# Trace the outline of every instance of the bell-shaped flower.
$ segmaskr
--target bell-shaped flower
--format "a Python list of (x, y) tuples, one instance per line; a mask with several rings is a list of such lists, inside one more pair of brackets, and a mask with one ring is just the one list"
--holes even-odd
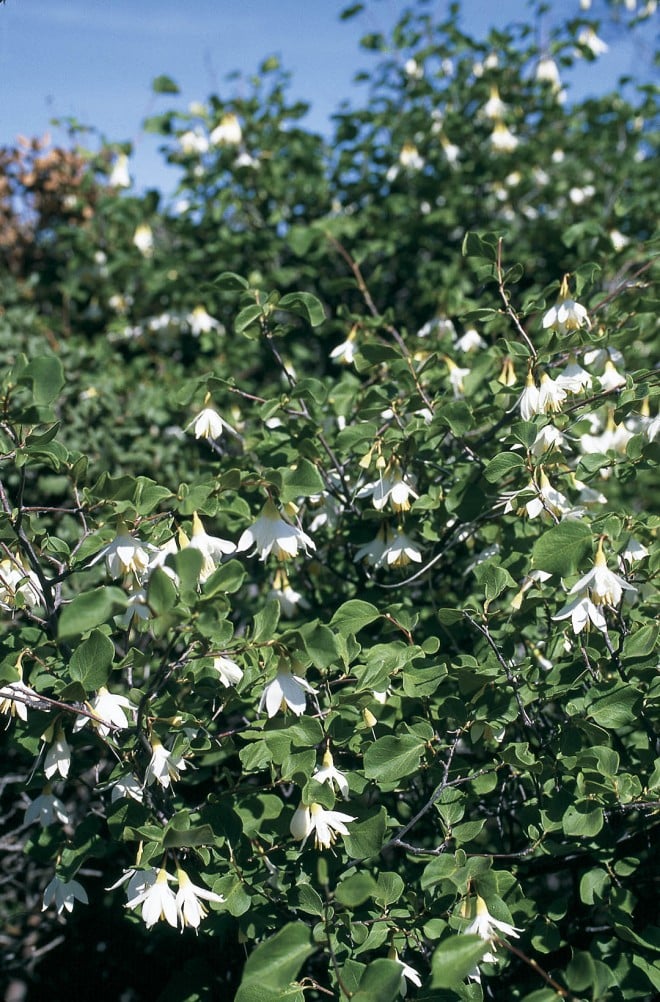
[(187, 130), (178, 137), (179, 145), (182, 153), (186, 155), (202, 155), (207, 152), (209, 145), (208, 139), (198, 126), (194, 129)]
[(552, 424), (547, 424), (538, 432), (535, 439), (530, 448), (531, 453), (535, 456), (540, 457), (551, 450), (560, 452), (568, 447), (567, 441), (564, 435)]
[(354, 325), (351, 329), (345, 341), (334, 348), (330, 353), (330, 358), (339, 363), (348, 365), (353, 363), (357, 350), (357, 327)]
[(149, 258), (153, 256), (154, 248), (154, 239), (151, 227), (146, 222), (138, 225), (134, 233), (133, 240), (133, 244), (145, 258)]
[(528, 421), (537, 414), (541, 413), (539, 389), (535, 382), (533, 374), (529, 371), (526, 378), (526, 384), (518, 401), (521, 416), (523, 420)]
[(144, 789), (134, 775), (129, 772), (118, 777), (113, 783), (111, 791), (111, 802), (124, 798), (132, 799), (139, 803), (143, 802), (144, 796)]
[(261, 696), (258, 709), (261, 713), (265, 708), (269, 718), (274, 717), (279, 710), (286, 711), (287, 706), (298, 717), (306, 711), (306, 694), (316, 694), (317, 692), (304, 678), (294, 675), (290, 666), (285, 663), (281, 663), (274, 679), (266, 685)]
[(212, 145), (240, 145), (242, 138), (242, 131), (240, 123), (236, 115), (232, 113), (227, 113), (222, 118), (220, 122), (211, 132), (209, 138)]
[(553, 92), (558, 93), (561, 91), (561, 82), (559, 70), (557, 64), (553, 58), (549, 56), (543, 56), (539, 61), (536, 68), (535, 77), (538, 82), (547, 83), (551, 88)]
[(542, 325), (544, 329), (549, 329), (560, 334), (565, 334), (583, 327), (591, 328), (591, 323), (586, 308), (571, 298), (568, 283), (568, 275), (565, 275), (562, 280), (557, 303), (546, 312), (543, 318)]
[(50, 725), (43, 735), (45, 741), (51, 742), (45, 758), (44, 767), (45, 776), (48, 780), (57, 773), (64, 779), (68, 776), (71, 760), (71, 748), (67, 741), (63, 730), (60, 726)]
[(495, 126), (490, 138), (492, 148), (497, 152), (509, 153), (515, 151), (519, 143), (518, 139), (506, 125), (504, 122), (498, 121)]
[(225, 430), (226, 424), (219, 414), (211, 407), (204, 407), (201, 411), (197, 413), (190, 423), (186, 426), (185, 430), (188, 431), (192, 428), (196, 439), (203, 439), (216, 440), (220, 438)]
[(264, 506), (260, 515), (252, 525), (242, 533), (236, 548), (238, 552), (253, 548), (260, 553), (260, 560), (265, 560), (271, 552), (278, 560), (287, 560), (296, 556), (300, 547), (305, 553), (316, 550), (315, 542), (301, 530), (284, 519), (270, 498)]
[(556, 383), (560, 386), (568, 393), (573, 394), (577, 394), (590, 388), (592, 383), (592, 376), (578, 363), (573, 356), (569, 361), (557, 378)]
[(460, 351), (466, 353), (472, 353), (487, 347), (486, 343), (483, 338), (476, 329), (472, 328), (464, 332), (455, 342), (455, 347)]
[(405, 566), (412, 562), (421, 562), (422, 558), (421, 552), (415, 545), (408, 535), (400, 529), (394, 529), (387, 532), (385, 548), (374, 566), (379, 567), (400, 567)]
[(50, 784), (45, 784), (41, 794), (30, 803), (25, 813), (24, 821), (26, 825), (37, 822), (44, 828), (57, 821), (65, 825), (70, 821), (63, 804), (57, 796), (53, 794)]
[(176, 875), (179, 887), (175, 901), (181, 927), (190, 926), (197, 930), (201, 921), (208, 914), (208, 910), (201, 901), (209, 901), (221, 904), (225, 901), (224, 897), (205, 888), (194, 884), (182, 868), (177, 868)]
[(557, 413), (561, 411), (561, 406), (567, 396), (567, 391), (546, 373), (543, 373), (540, 380), (538, 404), (540, 413)]
[[(609, 46), (596, 33), (592, 27), (585, 27), (579, 33), (577, 37), (577, 41), (579, 45), (587, 49), (591, 54), (595, 58), (609, 51)], [(581, 55), (580, 51), (576, 50), (576, 55)]]
[(605, 363), (603, 374), (599, 378), (599, 382), (602, 389), (606, 391), (612, 391), (626, 385), (626, 378), (617, 369), (613, 361), (609, 357)]
[(344, 800), (349, 800), (349, 788), (348, 781), (343, 773), (335, 768), (332, 754), (328, 748), (323, 755), (322, 766), (315, 771), (313, 778), (320, 783), (327, 783), (334, 789), (335, 783)]
[(131, 186), (131, 181), (129, 171), (129, 157), (124, 153), (119, 153), (112, 167), (108, 180), (108, 186), (116, 188), (127, 188)]
[(4, 684), (0, 689), (0, 714), (7, 714), (12, 717), (17, 715), (22, 721), (27, 721), (27, 712), (30, 705), (39, 705), (39, 696), (34, 690), (24, 684), (22, 680)]
[(415, 144), (411, 142), (406, 142), (402, 147), (399, 154), (399, 162), (404, 168), (412, 170), (421, 170), (425, 164), (425, 160), (420, 154)]
[(202, 305), (198, 305), (187, 315), (186, 320), (193, 336), (197, 337), (203, 333), (208, 333), (212, 331), (221, 331), (222, 325), (216, 318), (212, 317)]
[(243, 676), (243, 671), (235, 661), (225, 656), (216, 656), (213, 661), (213, 668), (218, 674), (219, 680), (224, 687), (228, 688), (239, 684)]
[(133, 573), (139, 580), (143, 576), (149, 566), (150, 560), (156, 548), (150, 544), (145, 543), (128, 534), (125, 528), (120, 526), (116, 537), (100, 551), (92, 561), (90, 566), (105, 558), (107, 571), (111, 578), (117, 579), (127, 574)]
[(123, 729), (129, 727), (129, 721), (125, 711), (135, 709), (127, 697), (110, 693), (106, 687), (101, 686), (97, 694), (87, 705), (93, 717), (83, 716), (79, 717), (74, 726), (74, 731), (80, 730), (91, 720), (92, 725), (101, 737), (107, 737), (112, 730)]
[(440, 137), (440, 141), (443, 151), (448, 163), (452, 168), (456, 165), (460, 157), (460, 148), (456, 145), (450, 142), (446, 136), (443, 133)]
[(387, 525), (384, 521), (379, 528), (375, 538), (362, 546), (357, 551), (354, 558), (355, 562), (363, 560), (371, 566), (378, 566), (387, 548)]
[[(0, 609), (12, 612), (20, 603), (29, 608), (43, 604), (43, 595), (40, 582), (36, 574), (27, 568), (20, 556), (13, 555), (0, 559)], [(17, 604), (17, 596), (21, 600)]]
[(46, 910), (51, 904), (55, 905), (58, 915), (65, 910), (71, 914), (76, 900), (88, 904), (88, 896), (83, 886), (77, 881), (73, 879), (67, 881), (55, 875), (44, 891), (42, 911)]
[(508, 107), (500, 96), (497, 86), (493, 85), (490, 89), (489, 99), (482, 108), (482, 114), (486, 119), (497, 120), (504, 118), (507, 112)]
[(450, 384), (453, 392), (454, 398), (459, 399), (463, 397), (464, 393), (464, 380), (470, 373), (470, 368), (460, 367), (448, 356), (443, 356), (443, 360), (448, 367)]
[(310, 834), (314, 831), (314, 842), (317, 849), (329, 848), (335, 843), (338, 834), (345, 835), (349, 834), (346, 824), (354, 820), (354, 817), (340, 812), (326, 809), (316, 803), (308, 805), (301, 804), (294, 813), (290, 826), (291, 834), (297, 841), (301, 841), (303, 846)]
[(288, 578), (284, 570), (280, 568), (276, 573), (273, 581), (273, 585), (268, 594), (268, 598), (275, 598), (279, 603), (282, 614), (287, 618), (291, 618), (296, 615), (299, 609), (309, 608), (309, 604), (303, 595), (292, 587)]
[[(486, 902), (478, 895), (476, 901), (476, 914), (474, 920), (462, 931), (466, 935), (476, 935), (495, 946), (495, 942), (502, 935), (519, 939), (519, 934), (522, 930), (505, 921), (499, 920), (489, 914)], [(481, 960), (486, 963), (493, 963), (497, 959), (493, 952), (488, 951)]]
[(392, 945), (388, 952), (388, 959), (394, 960), (401, 968), (401, 982), (399, 988), (399, 992), (402, 997), (405, 997), (407, 993), (407, 980), (417, 987), (422, 987), (422, 980), (417, 970), (410, 966), (400, 959), (397, 951)]
[(151, 785), (156, 781), (165, 789), (169, 788), (172, 781), (177, 781), (180, 777), (180, 772), (186, 770), (186, 764), (183, 757), (165, 748), (157, 737), (152, 736), (151, 741), (152, 755), (145, 773), (145, 785)]
[(163, 919), (176, 929), (178, 922), (178, 912), (175, 894), (167, 883), (175, 879), (162, 867), (158, 872), (153, 882), (149, 884), (127, 901), (126, 907), (132, 909), (142, 906), (142, 917), (148, 929)]
[(603, 633), (607, 633), (607, 624), (601, 608), (593, 603), (588, 594), (583, 594), (578, 596), (562, 608), (551, 619), (558, 621), (570, 618), (574, 634), (578, 634), (590, 624)]
[(376, 510), (382, 510), (388, 502), (394, 511), (407, 511), (411, 506), (410, 497), (419, 497), (412, 484), (404, 475), (398, 462), (393, 460), (388, 465), (384, 472), (378, 480), (365, 486), (359, 490), (357, 496), (361, 498), (371, 496), (373, 505)]
[(198, 550), (203, 558), (199, 579), (202, 584), (212, 575), (223, 556), (233, 553), (236, 549), (235, 543), (221, 538), (208, 535), (205, 531), (203, 525), (196, 512), (194, 512), (192, 522), (192, 536), (189, 543), (189, 547)]
[(573, 595), (588, 591), (593, 602), (598, 605), (618, 606), (625, 590), (636, 594), (637, 589), (620, 576), (609, 570), (603, 548), (603, 542), (601, 538), (594, 561), (594, 567), (585, 575), (570, 589), (569, 594)]
[(644, 559), (649, 555), (649, 549), (630, 535), (623, 549), (619, 555), (621, 559), (627, 563), (632, 563)]

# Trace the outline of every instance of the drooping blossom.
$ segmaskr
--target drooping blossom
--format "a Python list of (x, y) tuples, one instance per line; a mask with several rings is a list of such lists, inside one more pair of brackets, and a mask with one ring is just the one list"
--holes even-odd
[(285, 711), (287, 707), (298, 717), (306, 711), (306, 694), (316, 694), (317, 690), (312, 687), (304, 678), (293, 674), (290, 666), (281, 662), (275, 678), (265, 686), (259, 702), (259, 713), (266, 709), (269, 718), (275, 716), (280, 710)]
[(175, 901), (179, 919), (182, 928), (190, 926), (197, 930), (201, 921), (208, 914), (208, 910), (201, 901), (208, 901), (222, 904), (226, 900), (223, 896), (203, 887), (197, 885), (192, 882), (184, 870), (179, 867), (176, 872), (176, 877), (179, 885)]
[(245, 530), (239, 540), (236, 548), (238, 552), (253, 548), (260, 553), (260, 560), (265, 560), (271, 552), (278, 560), (287, 560), (296, 556), (300, 547), (305, 553), (316, 548), (315, 543), (304, 531), (284, 519), (270, 498), (264, 506), (260, 515), (250, 528)]
[(314, 833), (314, 842), (317, 849), (329, 848), (335, 843), (338, 834), (346, 835), (350, 833), (345, 825), (354, 820), (354, 817), (340, 812), (325, 809), (315, 802), (309, 805), (301, 804), (294, 813), (290, 826), (291, 834), (297, 841), (301, 841), (303, 846), (312, 832)]
[(42, 912), (54, 904), (59, 915), (64, 911), (71, 913), (76, 900), (88, 904), (88, 896), (83, 886), (76, 879), (65, 880), (55, 875), (45, 889), (43, 897)]
[(323, 756), (322, 766), (315, 771), (313, 778), (320, 783), (327, 783), (334, 788), (335, 783), (344, 800), (349, 800), (349, 788), (348, 781), (343, 773), (336, 769), (331, 751), (328, 747)]

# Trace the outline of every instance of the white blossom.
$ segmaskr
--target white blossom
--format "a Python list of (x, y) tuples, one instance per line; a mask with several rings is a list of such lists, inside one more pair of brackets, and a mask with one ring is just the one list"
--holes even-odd
[(316, 548), (314, 541), (301, 530), (283, 518), (270, 498), (264, 506), (260, 515), (250, 528), (245, 530), (239, 539), (236, 549), (240, 552), (254, 547), (259, 553), (261, 560), (265, 560), (271, 552), (278, 560), (286, 560), (296, 556), (300, 547), (305, 553)]
[(419, 563), (422, 559), (421, 552), (404, 532), (399, 529), (388, 530), (384, 548), (374, 567), (401, 567), (413, 562)]
[(418, 496), (411, 482), (404, 476), (398, 463), (392, 461), (378, 480), (366, 485), (357, 492), (358, 498), (371, 497), (374, 508), (380, 512), (389, 501), (393, 511), (407, 511), (410, 507), (410, 497), (418, 498)]
[(590, 623), (603, 633), (607, 633), (607, 624), (601, 608), (593, 603), (587, 594), (578, 596), (562, 608), (551, 619), (558, 621), (571, 617), (573, 632), (577, 635)]
[(569, 595), (573, 595), (588, 591), (594, 603), (598, 605), (618, 606), (622, 598), (624, 591), (637, 592), (637, 589), (620, 576), (609, 570), (603, 550), (603, 543), (601, 539), (594, 561), (594, 567), (575, 584), (569, 591)]
[(242, 131), (240, 123), (236, 115), (232, 113), (228, 113), (223, 116), (220, 122), (212, 131), (209, 138), (212, 145), (240, 145), (242, 138)]
[(178, 915), (182, 928), (190, 926), (197, 930), (201, 921), (208, 914), (208, 909), (202, 904), (202, 900), (218, 903), (223, 903), (225, 900), (223, 896), (213, 892), (208, 889), (194, 884), (182, 868), (177, 868), (176, 875), (179, 887), (175, 898)]
[(409, 981), (417, 987), (421, 987), (422, 980), (418, 972), (400, 959), (397, 950), (392, 946), (388, 952), (388, 959), (394, 960), (401, 968), (401, 980), (399, 992), (402, 997), (405, 997), (407, 993), (407, 981)]
[(111, 791), (111, 803), (121, 798), (129, 798), (141, 803), (144, 798), (144, 792), (142, 787), (138, 780), (131, 773), (127, 773), (118, 777), (113, 783)]
[[(476, 914), (474, 920), (462, 931), (466, 935), (477, 935), (483, 940), (493, 945), (495, 940), (502, 934), (514, 938), (519, 938), (519, 934), (522, 930), (507, 922), (499, 920), (489, 914), (486, 902), (478, 895), (476, 901)], [(492, 963), (497, 959), (493, 950), (484, 954), (481, 962)], [(471, 978), (477, 975), (470, 975)]]
[(235, 544), (222, 538), (212, 536), (206, 533), (197, 513), (194, 511), (192, 521), (192, 536), (187, 546), (196, 550), (202, 555), (203, 561), (200, 572), (199, 579), (202, 584), (212, 575), (223, 556), (233, 553), (236, 549)]
[(90, 564), (94, 564), (105, 557), (107, 571), (111, 578), (116, 579), (133, 572), (139, 579), (147, 569), (152, 555), (156, 548), (129, 535), (121, 528), (117, 536), (98, 553)]
[(483, 338), (476, 329), (470, 328), (461, 336), (455, 341), (455, 347), (459, 350), (465, 353), (475, 352), (486, 347), (486, 343)]
[(218, 440), (222, 435), (224, 430), (228, 427), (220, 415), (211, 407), (204, 407), (192, 420), (184, 430), (189, 431), (192, 427), (196, 439), (201, 439)]
[(561, 406), (567, 395), (567, 391), (546, 373), (543, 374), (540, 381), (538, 403), (539, 409), (541, 413), (556, 413), (561, 410)]
[(209, 147), (209, 142), (199, 126), (194, 129), (188, 130), (181, 134), (178, 138), (179, 145), (182, 152), (187, 155), (202, 155), (206, 153)]
[(76, 900), (88, 904), (88, 896), (83, 886), (77, 881), (73, 879), (67, 881), (55, 875), (44, 891), (42, 911), (46, 910), (53, 903), (59, 915), (65, 910), (71, 914)]
[(350, 331), (345, 341), (336, 346), (330, 353), (330, 358), (339, 363), (348, 365), (353, 363), (357, 352), (356, 327), (354, 326)]
[(266, 685), (259, 702), (259, 713), (266, 709), (269, 718), (275, 716), (280, 710), (284, 710), (288, 707), (295, 715), (299, 716), (304, 713), (306, 706), (306, 693), (315, 694), (317, 691), (304, 678), (294, 675), (291, 669), (288, 665), (281, 664), (274, 679)]
[(493, 120), (503, 119), (507, 111), (507, 106), (500, 96), (497, 86), (493, 85), (490, 89), (489, 99), (482, 108), (482, 115), (487, 118)]
[(145, 783), (150, 786), (155, 780), (164, 788), (169, 788), (171, 782), (180, 779), (180, 772), (186, 770), (186, 763), (181, 756), (165, 748), (155, 736), (151, 738), (152, 756), (145, 772)]
[(546, 312), (542, 321), (543, 328), (553, 330), (562, 335), (584, 327), (591, 328), (591, 323), (586, 308), (569, 296), (567, 276), (565, 276), (562, 282), (557, 303)]
[(122, 187), (126, 188), (130, 187), (131, 183), (128, 164), (129, 164), (129, 157), (124, 153), (119, 153), (112, 167), (108, 180), (108, 186), (118, 188)]
[(491, 135), (490, 140), (493, 149), (498, 152), (513, 152), (518, 146), (519, 140), (503, 122), (497, 122)]
[(606, 391), (611, 391), (619, 388), (625, 386), (626, 380), (624, 376), (619, 372), (611, 359), (606, 360), (603, 374), (598, 378), (602, 389)]
[(345, 825), (354, 820), (354, 817), (340, 812), (326, 809), (316, 803), (308, 805), (301, 804), (295, 812), (290, 825), (291, 834), (297, 841), (301, 841), (303, 846), (310, 834), (314, 831), (314, 842), (317, 849), (329, 848), (335, 843), (338, 834), (346, 835), (350, 833)]
[(213, 668), (218, 674), (219, 680), (224, 687), (228, 688), (239, 684), (243, 676), (243, 671), (235, 661), (225, 656), (216, 656), (213, 661)]
[(24, 821), (26, 825), (36, 822), (40, 824), (42, 828), (46, 828), (57, 820), (63, 824), (67, 824), (70, 820), (61, 801), (52, 791), (50, 784), (45, 785), (41, 794), (30, 803), (25, 813)]
[(32, 689), (24, 684), (21, 679), (17, 681), (8, 683), (0, 688), (0, 714), (7, 714), (10, 716), (18, 716), (21, 720), (26, 721), (28, 708), (32, 701), (38, 701), (38, 694)]
[(43, 604), (43, 595), (40, 582), (36, 574), (32, 571), (27, 569), (19, 556), (12, 556), (0, 559), (0, 609), (11, 612), (16, 606), (16, 600), (19, 595), (24, 605), (29, 608)]
[(592, 383), (592, 376), (572, 357), (556, 379), (556, 384), (563, 388), (567, 393), (576, 394), (584, 390), (589, 389)]
[(349, 800), (349, 788), (348, 781), (343, 773), (335, 768), (332, 754), (328, 748), (323, 755), (322, 766), (315, 771), (313, 778), (320, 783), (328, 783), (333, 789), (335, 783), (344, 800)]
[(187, 315), (186, 320), (193, 336), (198, 336), (203, 333), (207, 333), (213, 331), (218, 331), (222, 329), (221, 323), (210, 315), (202, 305), (198, 305)]
[(309, 608), (309, 604), (303, 595), (292, 587), (284, 569), (278, 568), (273, 581), (273, 585), (268, 594), (268, 598), (275, 598), (279, 603), (282, 614), (286, 617), (290, 618), (296, 615), (299, 608)]
[(407, 142), (403, 146), (399, 155), (399, 163), (405, 168), (413, 170), (421, 170), (424, 166), (425, 162), (424, 158), (420, 155), (417, 148), (414, 143)]
[(585, 27), (580, 32), (577, 37), (578, 44), (585, 47), (591, 52), (593, 57), (597, 57), (609, 51), (609, 46), (597, 35), (592, 27)]
[(178, 912), (175, 894), (167, 883), (175, 879), (162, 867), (158, 872), (153, 882), (148, 884), (126, 903), (126, 907), (132, 909), (142, 906), (142, 917), (148, 929), (155, 925), (159, 920), (164, 919), (172, 926), (176, 928), (178, 923)]
[(48, 780), (57, 773), (64, 779), (68, 776), (71, 760), (71, 749), (61, 727), (57, 727), (53, 737), (53, 726), (51, 725), (43, 735), (44, 739), (51, 742), (44, 763), (44, 773)]
[(146, 222), (138, 225), (134, 233), (133, 240), (133, 244), (145, 258), (152, 257), (154, 250), (154, 239), (151, 227)]
[(528, 421), (535, 415), (540, 413), (540, 404), (539, 389), (536, 384), (533, 375), (530, 370), (527, 375), (525, 388), (524, 388), (518, 401), (521, 416), (523, 420)]
[[(92, 725), (102, 737), (107, 737), (112, 728), (123, 729), (129, 727), (129, 722), (124, 710), (135, 710), (126, 696), (110, 693), (106, 687), (101, 686), (97, 694), (87, 705), (93, 716), (91, 720)], [(73, 727), (74, 731), (78, 731), (90, 721), (88, 716), (80, 716)]]

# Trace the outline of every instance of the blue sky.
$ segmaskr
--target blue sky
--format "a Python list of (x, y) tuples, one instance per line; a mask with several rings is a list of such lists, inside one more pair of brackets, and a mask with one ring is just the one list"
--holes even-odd
[[(71, 116), (100, 129), (109, 141), (131, 140), (136, 146), (131, 168), (138, 187), (169, 185), (175, 175), (161, 166), (155, 138), (141, 133), (140, 124), (146, 115), (174, 104), (185, 108), (190, 101), (203, 99), (211, 92), (232, 93), (224, 78), (232, 69), (251, 74), (266, 55), (277, 54), (293, 75), (292, 96), (310, 101), (313, 107), (305, 123), (311, 128), (327, 133), (329, 117), (341, 99), (357, 95), (351, 79), (358, 68), (368, 64), (368, 56), (358, 50), (358, 39), (365, 31), (389, 29), (407, 5), (401, 0), (372, 0), (364, 16), (341, 23), (338, 14), (348, 3), (340, 0), (145, 0), (8, 0), (0, 9), (0, 145), (12, 144), (17, 134), (38, 135), (46, 131), (52, 118)], [(612, 86), (620, 73), (634, 69), (634, 57), (629, 42), (609, 35), (610, 51), (595, 64), (585, 65), (575, 80), (573, 93), (595, 91)], [(502, 25), (525, 16), (527, 5), (523, 0), (500, 0), (495, 4), (474, 0), (463, 0), (465, 22), (472, 34), (484, 34), (491, 23)], [(183, 90), (180, 98), (153, 98), (150, 82), (163, 72), (175, 79)], [(578, 0), (558, 0), (561, 10), (578, 12)], [(446, 11), (448, 0), (437, 0), (434, 9)]]

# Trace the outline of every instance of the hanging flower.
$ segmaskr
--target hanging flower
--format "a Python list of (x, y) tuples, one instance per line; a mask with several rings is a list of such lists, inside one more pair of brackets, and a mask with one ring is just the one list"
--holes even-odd
[(42, 911), (46, 910), (51, 904), (55, 904), (58, 915), (65, 910), (71, 914), (76, 900), (88, 904), (88, 896), (83, 886), (77, 881), (72, 879), (67, 881), (55, 875), (44, 891)]
[(226, 688), (239, 684), (244, 674), (242, 669), (231, 659), (225, 656), (216, 656), (213, 661), (213, 668), (218, 674), (221, 684)]
[(518, 145), (519, 140), (503, 122), (497, 122), (491, 135), (490, 139), (492, 148), (497, 152), (514, 152)]
[(564, 435), (553, 424), (547, 424), (538, 432), (535, 439), (530, 448), (531, 453), (539, 458), (549, 451), (561, 451), (567, 448), (568, 444)]
[(392, 460), (381, 477), (375, 482), (366, 485), (357, 492), (359, 498), (371, 496), (374, 508), (379, 511), (383, 509), (388, 501), (394, 511), (398, 512), (410, 510), (410, 497), (419, 497), (411, 483), (404, 475), (397, 460)]
[[(125, 729), (130, 725), (124, 710), (134, 710), (133, 705), (125, 696), (110, 693), (106, 687), (101, 686), (97, 694), (87, 705), (93, 716), (90, 721), (101, 737), (107, 737), (112, 729)], [(83, 728), (90, 720), (88, 716), (79, 716), (72, 730), (77, 731)]]
[(448, 368), (450, 384), (452, 388), (455, 400), (462, 398), (464, 394), (464, 378), (470, 375), (470, 368), (459, 367), (449, 356), (444, 356), (443, 359)]
[(182, 929), (186, 926), (190, 926), (197, 930), (201, 921), (208, 913), (208, 909), (202, 904), (202, 900), (218, 903), (223, 903), (226, 899), (221, 895), (213, 892), (203, 887), (194, 884), (182, 868), (177, 868), (176, 875), (179, 886), (175, 901), (178, 914)]
[(240, 123), (236, 115), (232, 113), (227, 113), (222, 118), (220, 122), (212, 131), (209, 138), (212, 145), (240, 145), (242, 138), (242, 131)]
[(32, 689), (24, 684), (21, 679), (14, 682), (8, 683), (0, 688), (0, 714), (6, 714), (10, 716), (18, 716), (21, 720), (26, 721), (28, 708), (32, 703), (39, 701), (38, 694)]
[(206, 153), (209, 147), (209, 143), (208, 139), (198, 126), (194, 129), (188, 130), (181, 134), (178, 138), (179, 145), (182, 153), (186, 155), (202, 155)]
[(599, 543), (592, 570), (582, 577), (569, 591), (570, 596), (584, 591), (588, 591), (594, 603), (598, 605), (618, 606), (623, 596), (623, 591), (637, 592), (637, 589), (620, 576), (609, 570), (603, 548), (603, 540), (601, 537)]
[(13, 555), (0, 559), (0, 609), (11, 612), (17, 607), (17, 597), (21, 597), (19, 603), (29, 608), (43, 604), (43, 596), (40, 582), (36, 574), (32, 571), (27, 569), (20, 556)]
[(164, 919), (176, 929), (178, 922), (178, 914), (175, 894), (167, 883), (175, 879), (162, 867), (158, 872), (153, 882), (146, 885), (135, 896), (128, 900), (126, 907), (132, 909), (142, 906), (142, 917), (148, 930), (160, 920)]
[(258, 709), (261, 713), (265, 708), (269, 718), (274, 717), (281, 709), (284, 713), (287, 707), (298, 717), (306, 711), (306, 693), (316, 694), (318, 690), (314, 689), (305, 679), (295, 675), (287, 664), (280, 663), (276, 676), (264, 689), (260, 700)]
[(558, 413), (561, 409), (561, 405), (567, 397), (567, 391), (546, 373), (543, 373), (540, 382), (538, 404), (540, 413)]
[(144, 792), (143, 788), (136, 778), (131, 773), (127, 773), (118, 777), (113, 783), (111, 791), (111, 803), (121, 798), (129, 798), (141, 803), (144, 798)]
[[(577, 36), (577, 41), (579, 45), (587, 49), (591, 54), (595, 58), (609, 51), (609, 46), (597, 35), (592, 27), (584, 27)], [(581, 55), (579, 49), (576, 55)]]
[(212, 317), (202, 305), (198, 305), (187, 315), (186, 319), (192, 335), (196, 337), (203, 333), (208, 333), (212, 331), (218, 331), (222, 329), (221, 323), (216, 319)]
[(44, 773), (48, 780), (57, 773), (63, 778), (67, 777), (69, 772), (71, 759), (71, 749), (61, 727), (51, 724), (42, 736), (44, 740), (51, 743), (44, 762)]
[(543, 318), (542, 325), (544, 329), (549, 329), (560, 334), (565, 334), (585, 326), (590, 329), (591, 323), (585, 308), (570, 297), (568, 282), (569, 275), (565, 275), (562, 280), (557, 303), (546, 312)]
[(237, 549), (234, 543), (221, 538), (208, 535), (205, 531), (199, 516), (194, 511), (192, 519), (192, 536), (188, 544), (190, 548), (195, 549), (202, 555), (203, 561), (198, 581), (203, 584), (214, 572), (223, 555), (229, 555)]
[(299, 608), (309, 608), (309, 604), (302, 594), (294, 589), (291, 585), (286, 573), (283, 569), (278, 568), (273, 581), (273, 585), (268, 594), (268, 598), (275, 598), (279, 603), (282, 614), (286, 617), (290, 618), (296, 615)]
[(537, 81), (543, 83), (547, 83), (555, 94), (561, 92), (561, 82), (559, 70), (556, 61), (549, 56), (543, 56), (538, 62), (535, 75)]
[(612, 391), (626, 385), (626, 379), (616, 368), (613, 361), (608, 358), (605, 363), (603, 374), (599, 378), (599, 382), (603, 390), (608, 391)]
[(24, 821), (26, 825), (37, 822), (44, 828), (57, 821), (67, 825), (70, 820), (60, 799), (54, 795), (50, 784), (45, 784), (41, 794), (30, 803), (25, 813)]
[(604, 614), (599, 606), (595, 605), (586, 593), (578, 596), (562, 608), (552, 619), (558, 621), (570, 618), (573, 630), (576, 635), (591, 623), (597, 629), (603, 633), (607, 633), (607, 626)]
[(357, 352), (357, 325), (353, 325), (345, 341), (334, 348), (330, 353), (330, 358), (339, 363), (348, 365), (353, 363)]
[(401, 150), (399, 156), (399, 162), (404, 168), (414, 170), (421, 170), (425, 164), (425, 160), (420, 154), (415, 144), (411, 142), (405, 142)]
[(522, 419), (528, 422), (535, 415), (540, 413), (540, 404), (539, 389), (536, 384), (531, 369), (526, 376), (526, 384), (518, 401), (518, 404)]
[(169, 788), (172, 780), (177, 781), (180, 777), (180, 772), (186, 770), (186, 763), (182, 757), (165, 748), (156, 736), (151, 737), (152, 756), (145, 773), (145, 785), (151, 785), (155, 780), (165, 789)]
[(335, 843), (338, 834), (345, 835), (349, 834), (346, 823), (354, 821), (354, 817), (337, 811), (327, 810), (317, 803), (313, 803), (308, 806), (301, 803), (294, 814), (290, 826), (291, 835), (304, 846), (310, 834), (314, 831), (314, 842), (317, 849), (329, 848)]
[(497, 86), (493, 85), (490, 89), (490, 95), (488, 100), (483, 107), (482, 111), (483, 117), (493, 120), (498, 120), (504, 118), (508, 109), (507, 106), (500, 96)]
[(405, 997), (407, 993), (407, 981), (409, 981), (417, 987), (422, 987), (422, 980), (418, 972), (413, 968), (400, 960), (397, 950), (392, 945), (388, 952), (388, 959), (394, 960), (401, 968), (401, 980), (399, 992), (402, 997)]
[(317, 768), (313, 776), (316, 781), (320, 783), (328, 783), (333, 789), (335, 783), (344, 800), (349, 800), (349, 788), (348, 781), (343, 773), (335, 768), (332, 754), (328, 747), (323, 756), (321, 768)]
[(138, 225), (134, 233), (133, 240), (133, 244), (145, 258), (149, 258), (153, 256), (154, 248), (154, 239), (151, 227), (146, 222)]
[(422, 558), (421, 552), (407, 535), (400, 528), (387, 531), (385, 546), (379, 558), (375, 563), (375, 567), (400, 567), (405, 566), (411, 562), (421, 562)]
[[(515, 927), (509, 923), (497, 919), (489, 914), (486, 902), (478, 895), (476, 901), (476, 914), (474, 920), (462, 931), (466, 935), (477, 935), (483, 940), (495, 946), (495, 940), (501, 938), (500, 933), (510, 937), (519, 938), (519, 934), (522, 930)], [(494, 950), (484, 954), (482, 961), (486, 963), (493, 963), (497, 960)]]
[(265, 560), (271, 552), (278, 560), (287, 560), (296, 556), (300, 547), (306, 552), (316, 549), (315, 542), (300, 529), (284, 519), (270, 498), (263, 507), (261, 514), (251, 527), (245, 530), (239, 540), (236, 549), (239, 553), (252, 547), (259, 552), (261, 560)]
[[(455, 347), (459, 350), (465, 353), (472, 353), (486, 347), (486, 343), (476, 329), (471, 328), (456, 340)], [(466, 371), (463, 375), (467, 375)]]
[(592, 377), (576, 360), (574, 356), (571, 356), (570, 360), (559, 375), (556, 380), (557, 385), (561, 386), (567, 393), (574, 394), (580, 393), (583, 390), (589, 389), (592, 383)]
[(108, 180), (108, 186), (116, 188), (126, 188), (130, 187), (131, 183), (129, 172), (129, 157), (124, 153), (119, 153), (112, 167)]
[(116, 579), (133, 572), (139, 578), (144, 574), (149, 565), (151, 557), (156, 548), (137, 539), (127, 533), (124, 526), (119, 526), (117, 536), (99, 552), (92, 561), (90, 566), (105, 558), (107, 571), (111, 578)]

